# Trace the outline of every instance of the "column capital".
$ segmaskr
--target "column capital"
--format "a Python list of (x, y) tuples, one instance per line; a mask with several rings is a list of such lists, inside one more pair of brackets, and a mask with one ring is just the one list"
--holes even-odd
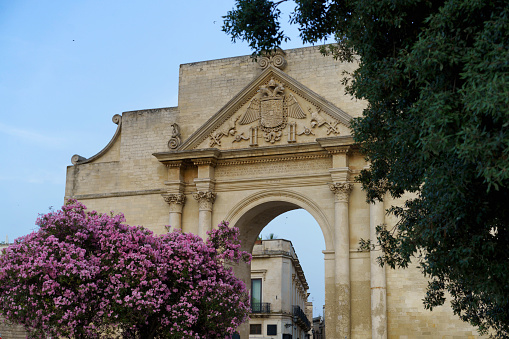
[(186, 197), (183, 193), (167, 193), (162, 195), (165, 201), (169, 204), (170, 208), (170, 212), (175, 212), (182, 213), (182, 210), (185, 203)]
[(215, 201), (216, 197), (216, 193), (214, 193), (210, 191), (199, 191), (193, 194), (193, 198), (196, 199), (199, 203), (199, 210), (212, 210), (212, 206)]
[(168, 204), (172, 204), (172, 203), (184, 205), (186, 197), (185, 196), (183, 193), (164, 193), (166, 194), (162, 194), (162, 195), (164, 199)]
[(346, 182), (338, 182), (334, 183), (328, 184), (331, 191), (335, 194), (336, 201), (347, 202), (348, 202), (350, 193), (352, 191), (353, 185), (353, 184)]

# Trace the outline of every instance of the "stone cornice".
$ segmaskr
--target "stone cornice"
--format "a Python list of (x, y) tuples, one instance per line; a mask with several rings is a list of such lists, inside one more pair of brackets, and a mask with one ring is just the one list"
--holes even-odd
[(73, 195), (69, 196), (65, 196), (65, 200), (72, 198), (79, 200), (109, 198), (116, 197), (136, 196), (140, 195), (161, 194), (165, 192), (161, 189), (150, 189), (148, 190), (129, 191), (113, 192), (103, 193), (87, 194)]
[(207, 158), (191, 159), (195, 166), (204, 165), (208, 165), (214, 167), (216, 166), (217, 162), (217, 157), (211, 157)]
[[(196, 164), (213, 159), (218, 160), (218, 165), (238, 164), (245, 163), (278, 161), (268, 159), (276, 159), (280, 160), (286, 158), (290, 160), (301, 159), (308, 159), (328, 156), (335, 153), (344, 150), (349, 147), (355, 147), (352, 137), (337, 136), (339, 137), (324, 138), (318, 139), (314, 142), (299, 144), (291, 144), (228, 150), (221, 150), (213, 148), (167, 152), (161, 152), (153, 154), (160, 162), (169, 166), (173, 166), (177, 165), (179, 161), (185, 161)], [(254, 160), (254, 158), (264, 158), (268, 160)]]

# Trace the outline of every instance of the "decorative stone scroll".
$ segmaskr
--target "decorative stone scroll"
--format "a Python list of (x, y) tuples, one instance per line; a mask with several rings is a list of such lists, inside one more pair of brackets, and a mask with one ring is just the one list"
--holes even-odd
[(333, 183), (329, 185), (330, 190), (335, 194), (335, 198), (337, 202), (338, 201), (348, 202), (350, 193), (352, 191), (353, 185), (350, 183), (342, 182), (338, 182), (340, 183)]
[(74, 165), (83, 164), (91, 162), (99, 158), (105, 154), (113, 145), (117, 139), (120, 134), (121, 127), (122, 123), (122, 116), (116, 113), (112, 118), (112, 122), (118, 125), (114, 135), (110, 141), (100, 152), (93, 156), (88, 159), (77, 154), (73, 155), (71, 158), (71, 163)]
[(282, 70), (285, 68), (287, 63), (284, 57), (285, 55), (283, 51), (277, 51), (266, 55), (265, 55), (259, 58), (258, 63), (258, 64), (262, 69), (266, 69), (269, 65), (271, 65)]
[(180, 129), (178, 125), (179, 124), (174, 123), (172, 125), (171, 123), (172, 130), (172, 134), (170, 139), (168, 143), (168, 147), (171, 149), (176, 149), (181, 143), (181, 138)]
[(193, 194), (193, 198), (197, 200), (199, 203), (199, 210), (207, 210), (211, 211), (212, 210), (212, 206), (216, 198), (216, 193), (214, 193), (210, 191), (205, 192), (201, 191), (198, 192)]

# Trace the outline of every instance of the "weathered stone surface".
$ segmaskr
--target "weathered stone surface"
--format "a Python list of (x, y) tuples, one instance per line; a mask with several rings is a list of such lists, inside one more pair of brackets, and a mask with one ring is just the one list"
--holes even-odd
[(25, 332), (23, 327), (19, 325), (12, 324), (4, 322), (4, 318), (0, 317), (0, 337), (3, 339), (25, 339), (26, 337), (26, 332)]

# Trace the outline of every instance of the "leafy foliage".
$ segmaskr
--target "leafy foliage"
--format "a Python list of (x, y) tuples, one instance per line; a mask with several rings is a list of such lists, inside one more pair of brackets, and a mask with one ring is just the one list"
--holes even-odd
[[(328, 0), (297, 0), (290, 22), (299, 25), (301, 40), (314, 43), (333, 37), (338, 43), (322, 47), (323, 52), (341, 60), (359, 59), (359, 66), (348, 81), (348, 92), (358, 98), (366, 99), (369, 103), (362, 117), (353, 121), (352, 126), (355, 139), (361, 146), (372, 168), (363, 171), (359, 177), (370, 201), (381, 200), (388, 194), (406, 200), (404, 206), (393, 206), (389, 211), (400, 218), (394, 229), (378, 226), (378, 237), (384, 251), (382, 262), (392, 267), (407, 267), (415, 256), (424, 274), (431, 279), (424, 302), (429, 309), (444, 303), (444, 291), (450, 292), (454, 312), (484, 333), (489, 332), (498, 337), (509, 337), (509, 75), (509, 2), (500, 0), (491, 1), (469, 0), (429, 1), (387, 0), (372, 1), (360, 0), (332, 1)], [(238, 26), (226, 15), (224, 28), (226, 32), (250, 41), (252, 35), (261, 36), (261, 18), (257, 16), (257, 24)], [(250, 18), (248, 1), (237, 1), (236, 16)], [(253, 47), (276, 48), (280, 42), (272, 36), (267, 36)], [(265, 0), (265, 6), (276, 8), (278, 4)], [(269, 26), (278, 17), (265, 16)]]
[(238, 10), (229, 11), (225, 17), (223, 30), (232, 36), (233, 43), (238, 39), (248, 42), (251, 48), (255, 50), (268, 51), (272, 49), (277, 45), (284, 41), (288, 41), (289, 38), (283, 34), (278, 20), (282, 12), (274, 4), (269, 1), (263, 0), (237, 0)]
[(37, 220), (40, 230), (18, 239), (16, 243), (5, 249), (0, 257), (0, 311), (10, 321), (24, 325), (31, 338), (62, 337), (89, 338), (121, 337), (126, 338), (221, 338), (234, 332), (236, 327), (246, 320), (249, 310), (247, 291), (244, 283), (233, 275), (232, 269), (224, 265), (250, 259), (250, 254), (239, 250), (238, 230), (221, 223), (217, 230), (212, 231), (206, 243), (198, 236), (177, 231), (156, 237), (147, 229), (121, 224), (125, 220), (121, 214), (113, 216), (85, 211), (86, 207), (79, 202), (69, 201), (60, 211), (48, 213)]

